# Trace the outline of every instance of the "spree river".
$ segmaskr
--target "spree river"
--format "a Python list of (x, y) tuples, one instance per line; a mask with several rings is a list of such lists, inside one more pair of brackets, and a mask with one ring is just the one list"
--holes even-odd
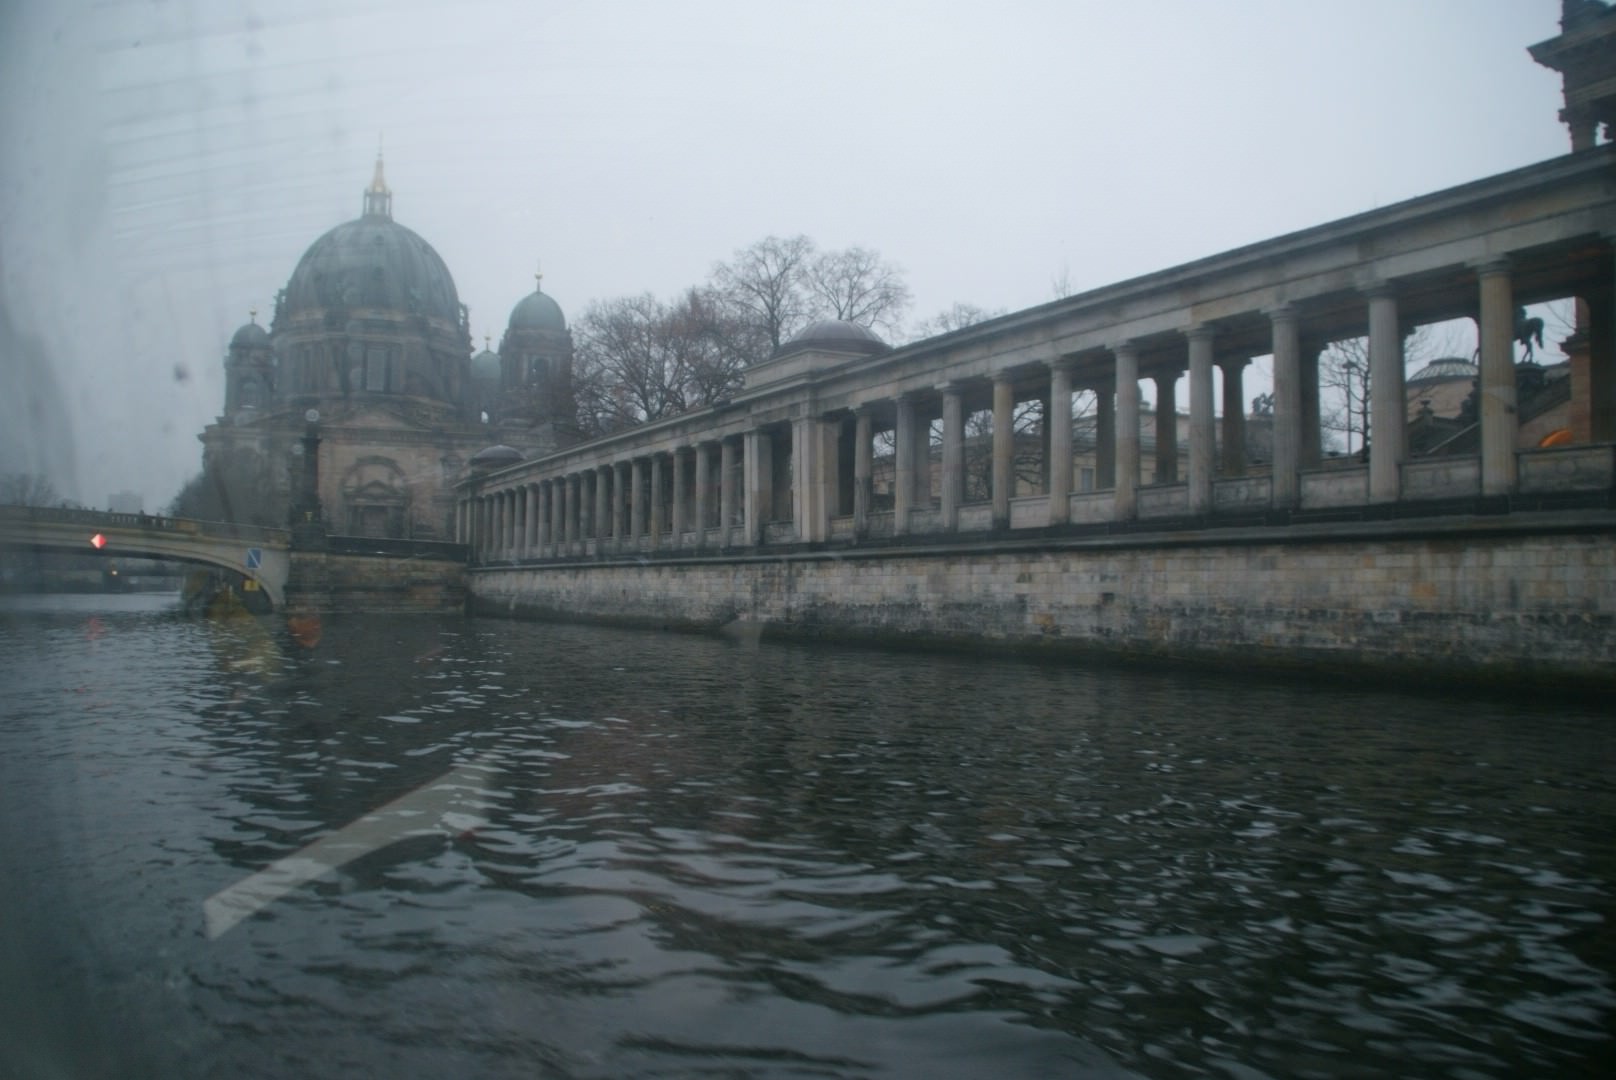
[(350, 617), (290, 628), (281, 619), (187, 620), (168, 596), (7, 598), (0, 621), (0, 1075), (24, 1077), (1416, 1077), (1606, 1076), (1616, 1056), (1616, 756), (1609, 705), (1490, 700), (1202, 674), (1091, 669), (474, 619)]

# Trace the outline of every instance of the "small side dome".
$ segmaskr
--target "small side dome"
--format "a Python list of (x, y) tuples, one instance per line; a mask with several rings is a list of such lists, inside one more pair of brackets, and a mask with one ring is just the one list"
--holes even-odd
[(890, 350), (890, 346), (866, 327), (846, 320), (826, 319), (811, 324), (781, 346), (777, 355), (813, 349), (874, 355)]
[(540, 330), (564, 332), (566, 328), (565, 318), (559, 304), (549, 296), (536, 289), (516, 304), (511, 313), (508, 325), (509, 330)]
[(472, 456), (468, 462), (468, 467), (475, 472), (485, 472), (515, 464), (524, 460), (523, 454), (516, 449), (507, 445), (499, 444), (483, 449)]
[(497, 353), (486, 347), (471, 358), (470, 366), (471, 375), (474, 380), (497, 382), (501, 375), (501, 360)]
[(240, 327), (233, 336), (230, 342), (230, 348), (257, 348), (268, 347), (270, 343), (269, 335), (265, 328), (253, 321)]

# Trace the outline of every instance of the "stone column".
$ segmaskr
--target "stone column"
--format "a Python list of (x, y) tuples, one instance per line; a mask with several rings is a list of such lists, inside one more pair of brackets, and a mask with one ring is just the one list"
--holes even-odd
[(828, 538), (836, 469), (836, 440), (833, 426), (815, 417), (802, 417), (793, 422), (793, 518), (797, 540), (820, 543)]
[(629, 529), (626, 513), (627, 507), (626, 493), (629, 480), (629, 463), (619, 461), (613, 464), (612, 491), (611, 533), (615, 540), (615, 549), (620, 552), (626, 549), (626, 540)]
[(1115, 347), (1116, 411), (1116, 454), (1115, 519), (1121, 522), (1137, 518), (1137, 496), (1140, 460), (1139, 416), (1140, 401), (1136, 347), (1130, 342), (1124, 342)]
[(632, 485), (630, 512), (631, 517), (630, 536), (637, 550), (640, 539), (647, 535), (648, 530), (647, 461), (643, 458), (636, 458), (631, 461)]
[(720, 489), (719, 493), (720, 547), (730, 547), (730, 535), (735, 513), (736, 494), (735, 487), (736, 446), (733, 439), (726, 437), (720, 442)]
[(1319, 468), (1322, 458), (1319, 362), (1324, 343), (1306, 339), (1302, 344), (1300, 358), (1301, 418), (1301, 465), (1304, 469)]
[(566, 536), (566, 476), (558, 476), (551, 479), (550, 536), (551, 556), (559, 556), (565, 552)]
[(1014, 387), (1007, 372), (993, 375), (992, 432), (992, 519), (994, 529), (1008, 529), (1010, 525), (1010, 504), (1014, 483)]
[(524, 553), (524, 545), (526, 526), (526, 505), (524, 488), (520, 485), (510, 490), (512, 527), (510, 557), (518, 560)]
[(508, 502), (505, 491), (500, 491), (494, 496), (496, 509), (495, 539), (493, 555), (497, 559), (505, 559), (507, 552)]
[(571, 555), (582, 536), (582, 475), (574, 473), (567, 477), (567, 502), (566, 509), (568, 552)]
[(689, 447), (676, 447), (671, 455), (672, 483), (671, 523), (672, 543), (675, 548), (683, 546), (684, 534), (689, 528), (688, 504), (690, 495), (689, 486)]
[(1218, 362), (1222, 375), (1223, 441), (1221, 467), (1221, 474), (1226, 477), (1242, 477), (1246, 474), (1245, 427), (1245, 406), (1243, 386), (1243, 370), (1250, 358), (1235, 358)]
[(957, 382), (948, 382), (939, 387), (943, 402), (943, 442), (942, 446), (941, 507), (942, 527), (944, 531), (957, 531), (959, 526), (959, 509), (964, 499), (963, 406), (961, 388)]
[(860, 405), (855, 410), (854, 481), (854, 530), (856, 538), (861, 539), (868, 535), (868, 521), (873, 495), (872, 485), (873, 471), (873, 419), (869, 405)]
[(1051, 525), (1067, 524), (1070, 519), (1070, 498), (1073, 477), (1072, 422), (1071, 402), (1072, 392), (1072, 361), (1058, 358), (1051, 366), (1049, 399), (1050, 405), (1046, 420), (1049, 433), (1050, 466), (1049, 473), (1049, 521)]
[(933, 506), (932, 487), (932, 451), (931, 434), (933, 417), (928, 412), (922, 412), (917, 401), (914, 429), (916, 443), (913, 460), (914, 466), (914, 476), (911, 494), (913, 508), (930, 510)]
[[(1585, 430), (1590, 441), (1602, 442), (1616, 441), (1616, 289), (1611, 283), (1616, 277), (1610, 273), (1615, 252), (1607, 252), (1604, 262), (1607, 273), (1603, 289), (1584, 298), (1586, 311), (1585, 362), (1587, 393)], [(1605, 239), (1608, 246), (1616, 247), (1616, 233), (1606, 233)]]
[(605, 542), (611, 537), (611, 465), (600, 465), (595, 470), (595, 500), (594, 533), (597, 540), (597, 553), (604, 553), (606, 546)]
[(1300, 504), (1300, 361), (1299, 316), (1291, 305), (1282, 305), (1269, 312), (1272, 332), (1273, 378), (1274, 391), (1272, 487), (1273, 505), (1290, 509)]
[(1497, 259), (1477, 267), (1479, 285), (1481, 470), (1483, 495), (1509, 495), (1516, 487), (1516, 447), (1518, 423), (1514, 361), (1514, 309), (1510, 265), (1506, 259)]
[(1366, 291), (1369, 321), (1368, 348), (1370, 415), (1369, 497), (1371, 502), (1394, 502), (1400, 498), (1401, 469), (1406, 457), (1406, 391), (1404, 385), (1403, 339), (1399, 324), (1397, 297), (1390, 286), (1378, 285)]
[(747, 479), (745, 491), (745, 530), (748, 545), (759, 545), (765, 542), (765, 526), (772, 512), (773, 488), (773, 452), (772, 439), (767, 431), (753, 429), (745, 435), (744, 463)]
[(1116, 436), (1115, 383), (1114, 378), (1105, 381), (1094, 388), (1096, 399), (1096, 418), (1095, 439), (1096, 473), (1095, 486), (1097, 490), (1111, 490), (1116, 486)]
[(696, 548), (706, 548), (711, 502), (711, 448), (709, 442), (698, 442), (694, 450), (695, 484), (695, 512)]
[(1198, 326), (1186, 331), (1189, 347), (1189, 385), (1190, 413), (1188, 499), (1189, 513), (1199, 516), (1210, 514), (1213, 508), (1213, 481), (1215, 444), (1212, 370), (1214, 358), (1214, 332), (1210, 326)]
[(523, 554), (529, 558), (538, 558), (538, 483), (527, 483), (527, 546)]
[(654, 550), (660, 546), (666, 526), (666, 520), (662, 495), (665, 487), (664, 478), (664, 454), (656, 453), (651, 456), (650, 477), (649, 533), (651, 546)]
[(916, 417), (915, 401), (911, 394), (903, 394), (896, 400), (896, 419), (894, 436), (895, 456), (893, 485), (894, 497), (894, 514), (893, 535), (906, 535), (909, 531), (909, 512), (914, 504), (914, 461)]
[(545, 480), (540, 483), (539, 538), (541, 554), (554, 555), (550, 549), (554, 542), (553, 516), (554, 512), (554, 486), (552, 480)]
[(526, 525), (525, 516), (525, 497), (523, 489), (519, 486), (510, 491), (509, 495), (511, 506), (511, 528), (509, 556), (513, 559), (519, 558), (523, 552), (523, 542)]
[(1157, 485), (1178, 483), (1178, 449), (1176, 384), (1179, 372), (1175, 370), (1167, 373), (1158, 373), (1152, 377), (1156, 387), (1155, 454), (1155, 471), (1154, 482)]

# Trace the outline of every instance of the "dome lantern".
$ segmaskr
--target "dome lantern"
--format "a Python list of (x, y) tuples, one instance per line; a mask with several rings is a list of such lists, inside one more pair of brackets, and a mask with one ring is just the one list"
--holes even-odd
[(378, 152), (372, 181), (363, 194), (363, 217), (369, 218), (375, 217), (391, 221), (391, 193), (385, 181), (382, 155)]

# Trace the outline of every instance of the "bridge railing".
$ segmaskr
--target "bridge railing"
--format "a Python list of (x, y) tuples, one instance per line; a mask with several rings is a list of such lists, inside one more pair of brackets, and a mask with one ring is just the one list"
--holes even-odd
[(207, 521), (155, 515), (54, 507), (0, 506), (0, 519), (48, 524), (81, 525), (102, 528), (129, 528), (207, 538), (255, 541), (272, 544), (286, 544), (289, 535), (287, 530), (259, 526)]

